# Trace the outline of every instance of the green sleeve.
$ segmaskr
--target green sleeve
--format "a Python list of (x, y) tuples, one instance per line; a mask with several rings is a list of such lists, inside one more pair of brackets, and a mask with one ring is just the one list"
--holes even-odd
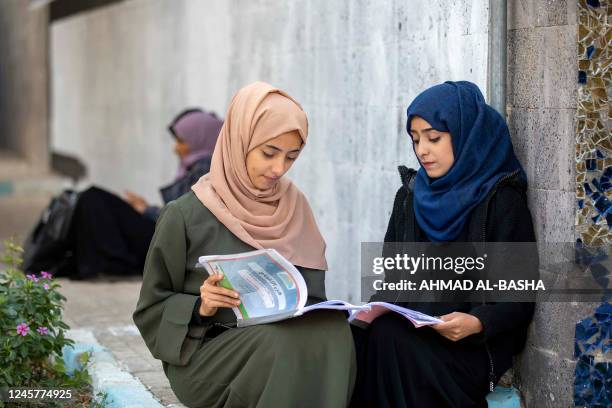
[(191, 355), (195, 350), (197, 341), (187, 334), (190, 329), (189, 324), (198, 295), (182, 293), (185, 278), (187, 245), (185, 222), (181, 211), (176, 203), (170, 203), (165, 207), (157, 221), (155, 233), (152, 239), (146, 259), (143, 276), (143, 282), (133, 319), (152, 355), (156, 358), (174, 365), (186, 365)]

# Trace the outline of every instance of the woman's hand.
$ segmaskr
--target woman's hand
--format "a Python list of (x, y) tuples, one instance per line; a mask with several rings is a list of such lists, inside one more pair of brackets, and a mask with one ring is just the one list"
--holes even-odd
[(143, 214), (147, 207), (148, 207), (148, 203), (144, 199), (144, 198), (130, 191), (125, 191), (125, 195), (124, 199), (127, 203), (131, 205), (134, 210), (141, 214)]
[(218, 286), (217, 285), (223, 278), (223, 274), (217, 274), (208, 277), (200, 288), (201, 305), (199, 312), (201, 316), (213, 316), (219, 307), (231, 308), (236, 307), (241, 303), (239, 299), (239, 294), (235, 291)]
[(457, 341), (470, 335), (480, 333), (483, 329), (481, 321), (475, 316), (466, 313), (455, 312), (441, 316), (440, 318), (444, 322), (431, 326), (441, 335), (452, 341)]

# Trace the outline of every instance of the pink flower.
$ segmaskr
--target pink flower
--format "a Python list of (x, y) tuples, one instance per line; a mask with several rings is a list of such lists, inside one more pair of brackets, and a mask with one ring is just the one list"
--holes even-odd
[(19, 324), (16, 329), (18, 334), (22, 336), (26, 336), (30, 330), (28, 325), (24, 322), (24, 323)]
[(41, 276), (44, 280), (45, 279), (51, 280), (53, 276), (52, 274), (45, 271), (41, 271)]
[(49, 290), (50, 288), (50, 286), (49, 285), (45, 283), (43, 286), (43, 287), (45, 290)]
[(43, 326), (44, 327), (39, 327), (37, 328), (37, 332), (42, 335), (44, 335), (48, 334), (48, 328), (47, 328)]
[(30, 275), (26, 275), (27, 279), (28, 279), (34, 282), (38, 282), (38, 278), (33, 274), (28, 274)]

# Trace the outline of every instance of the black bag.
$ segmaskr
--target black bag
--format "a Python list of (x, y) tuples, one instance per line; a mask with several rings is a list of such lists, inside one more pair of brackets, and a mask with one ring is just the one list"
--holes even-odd
[(24, 243), (24, 252), (22, 269), (26, 272), (37, 273), (43, 270), (55, 273), (66, 265), (71, 255), (67, 244), (67, 240), (72, 218), (78, 199), (79, 194), (72, 190), (65, 190), (53, 199), (43, 212), (39, 221)]

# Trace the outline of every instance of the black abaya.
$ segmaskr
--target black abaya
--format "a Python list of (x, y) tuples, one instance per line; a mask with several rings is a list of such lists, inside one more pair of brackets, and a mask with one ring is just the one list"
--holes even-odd
[(424, 407), (440, 408), (449, 407), (487, 407), (485, 396), (488, 391), (488, 357), (484, 347), (464, 342), (453, 342), (443, 337), (432, 329), (425, 327), (416, 329), (409, 321), (396, 313), (389, 313), (376, 319), (367, 331), (352, 325), (359, 370), (351, 407), (401, 408)]
[[(433, 315), (442, 315), (457, 311), (470, 314), (478, 318), (483, 326), (482, 332), (454, 342), (447, 339), (430, 327), (414, 328), (411, 323), (393, 312), (375, 319), (367, 330), (354, 327), (353, 331), (358, 363), (358, 375), (352, 407), (459, 407), (486, 407), (486, 395), (504, 372), (512, 365), (512, 356), (521, 351), (525, 342), (527, 329), (533, 313), (534, 303), (483, 303), (465, 302), (456, 304), (445, 303), (413, 302), (401, 305)], [(514, 177), (499, 184), (486, 200), (474, 209), (460, 240), (467, 242), (534, 242), (535, 238), (531, 216), (526, 203), (524, 185)], [(414, 217), (409, 179), (402, 176), (403, 186), (398, 192), (384, 242), (422, 242), (427, 241)], [(537, 277), (537, 262), (533, 262), (533, 272)], [(537, 261), (537, 250), (530, 256)]]
[(69, 239), (69, 244), (73, 253), (73, 261), (66, 274), (75, 279), (84, 279), (93, 277), (100, 273), (115, 275), (134, 275), (142, 273), (146, 254), (155, 229), (155, 222), (137, 212), (125, 201), (113, 194), (96, 187), (92, 187), (80, 194), (73, 217)]

